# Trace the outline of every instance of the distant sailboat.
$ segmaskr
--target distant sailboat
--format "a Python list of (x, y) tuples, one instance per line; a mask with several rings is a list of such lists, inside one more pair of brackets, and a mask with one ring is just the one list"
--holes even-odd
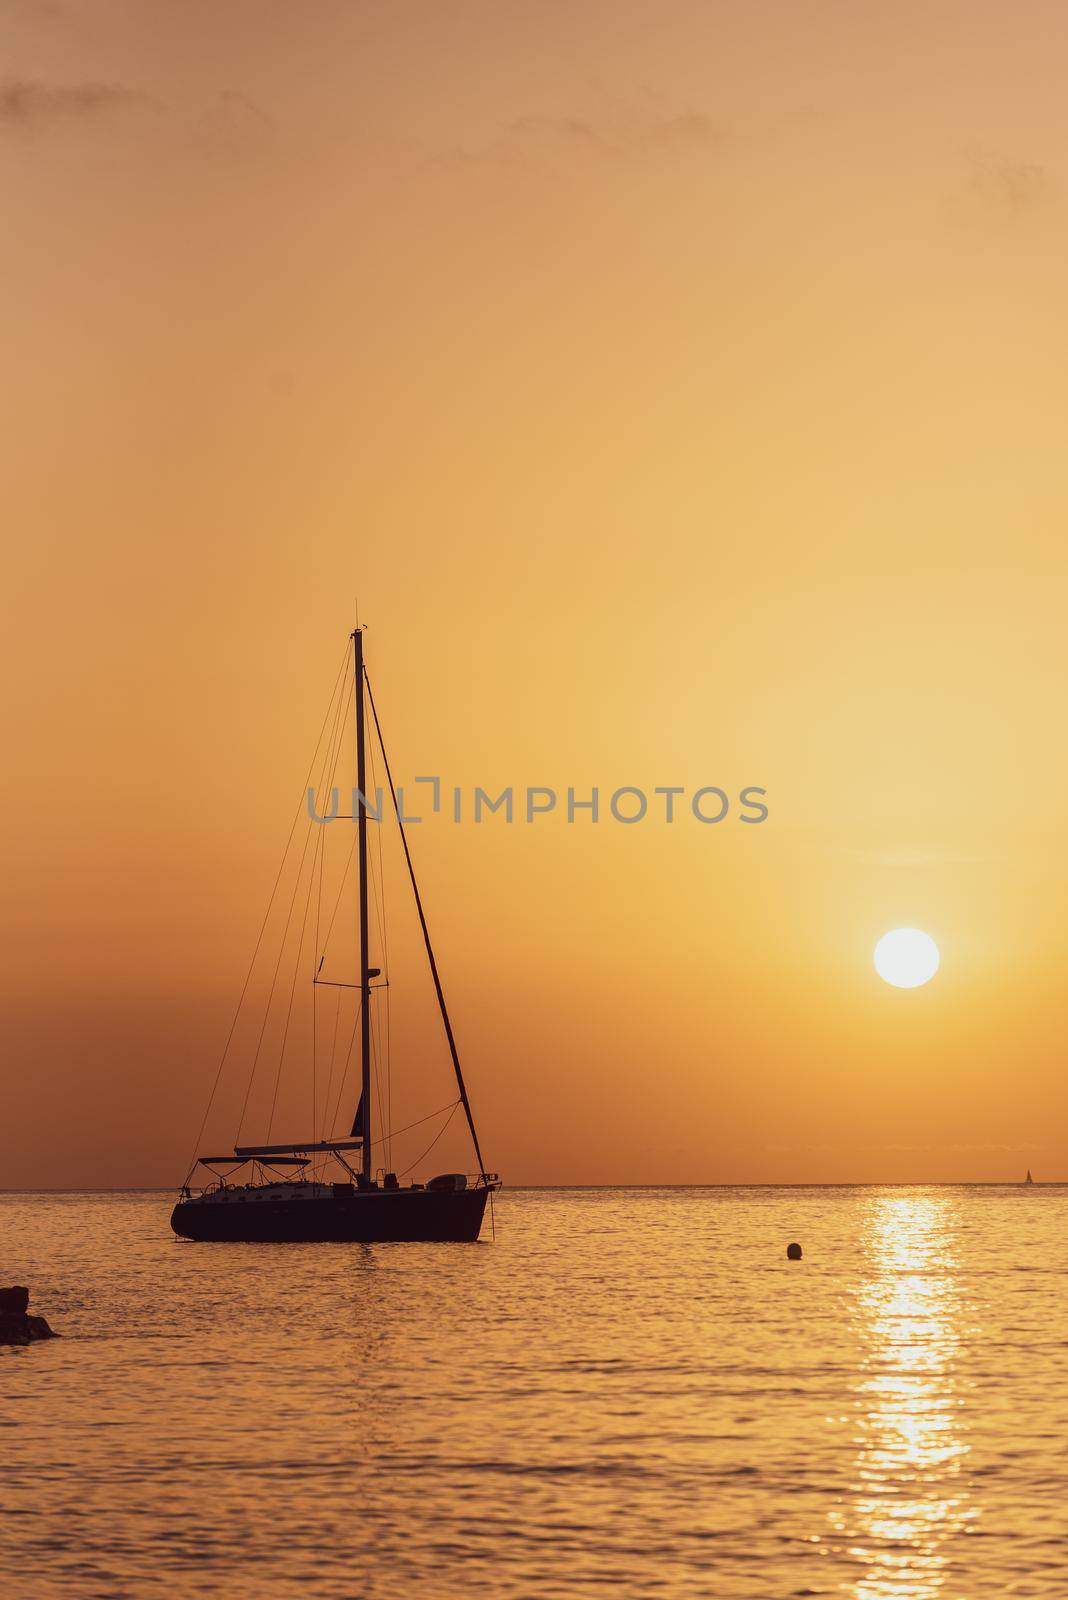
[[(501, 1186), (498, 1174), (486, 1171), (407, 841), (363, 659), (363, 633), (358, 627), (352, 636), (351, 680), (354, 684), (357, 792), (362, 804), (355, 800), (358, 868), (356, 983), (333, 986), (357, 990), (359, 1043), (355, 1052), (359, 1093), (350, 1135), (254, 1145), (236, 1144), (230, 1153), (196, 1157), (215, 1179), (199, 1192), (190, 1189), (188, 1177), (170, 1219), (175, 1233), (194, 1240), (277, 1241), (477, 1241), (488, 1199)], [(370, 709), (398, 823), (408, 875), (454, 1073), (457, 1095), (453, 1108), (462, 1107), (478, 1167), (476, 1176), (448, 1172), (423, 1183), (401, 1184), (393, 1171), (376, 1171), (372, 1135), (372, 1043), (370, 1019), (372, 980), (381, 974), (369, 961), (365, 701)], [(343, 1181), (316, 1181), (315, 1159), (332, 1161), (344, 1171)], [(251, 1168), (251, 1182), (233, 1184), (230, 1175), (241, 1168)], [(279, 1168), (294, 1172), (291, 1178), (280, 1177)]]
[(1030, 1169), (1027, 1169), (1026, 1177), (1024, 1181), (1025, 1185), (1029, 1185), (1033, 1184), (1033, 1179), (1032, 1174)]

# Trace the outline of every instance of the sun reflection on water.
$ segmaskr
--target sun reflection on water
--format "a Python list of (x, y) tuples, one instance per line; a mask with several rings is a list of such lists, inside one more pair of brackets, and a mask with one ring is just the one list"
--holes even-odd
[(962, 1398), (954, 1375), (964, 1333), (955, 1254), (958, 1219), (955, 1199), (943, 1195), (915, 1194), (873, 1198), (865, 1241), (871, 1272), (860, 1288), (857, 1305), (858, 1331), (862, 1345), (861, 1377), (857, 1386), (858, 1434), (854, 1484), (846, 1506), (830, 1515), (835, 1532), (861, 1570), (851, 1589), (856, 1600), (937, 1600), (948, 1576), (946, 1544), (975, 1518), (962, 1466), (969, 1451), (961, 1418)]

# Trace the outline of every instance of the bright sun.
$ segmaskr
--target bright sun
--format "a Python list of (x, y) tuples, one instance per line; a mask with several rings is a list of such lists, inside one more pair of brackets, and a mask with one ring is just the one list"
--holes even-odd
[(940, 957), (938, 947), (930, 935), (918, 929), (905, 927), (889, 931), (879, 939), (874, 951), (874, 965), (880, 977), (889, 984), (901, 988), (913, 988), (927, 983), (939, 969)]

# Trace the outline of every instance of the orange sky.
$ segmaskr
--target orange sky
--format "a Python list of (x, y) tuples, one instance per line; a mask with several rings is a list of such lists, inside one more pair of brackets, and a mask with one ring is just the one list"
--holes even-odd
[[(1064, 760), (1060, 730), (1066, 657), (1064, 264), (1068, 224), (1063, 12), (1050, 5), (616, 4), (59, 3), (5, 0), (0, 145), (3, 190), (4, 710), (0, 1186), (165, 1183), (181, 1179), (358, 593), (372, 672), (399, 776), (431, 771), (462, 785), (763, 785), (770, 794), (766, 825), (423, 825), (413, 842), (489, 1161), (511, 1182), (703, 1181), (1065, 1177)], [(901, 922), (928, 928), (942, 947), (943, 971), (924, 991), (891, 991), (871, 971), (874, 939)], [(442, 1048), (399, 920), (394, 1071)]]

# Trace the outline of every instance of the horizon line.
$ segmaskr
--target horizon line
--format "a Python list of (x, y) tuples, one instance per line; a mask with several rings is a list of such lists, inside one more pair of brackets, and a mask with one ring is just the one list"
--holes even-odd
[[(1068, 1178), (1036, 1179), (1005, 1178), (993, 1179), (797, 1180), (788, 1182), (756, 1180), (729, 1181), (581, 1183), (577, 1182), (504, 1184), (503, 1188), (515, 1191), (545, 1191), (578, 1190), (585, 1191), (727, 1189), (811, 1189), (948, 1188), (1019, 1188), (1068, 1187)], [(0, 1195), (91, 1194), (170, 1194), (176, 1192), (180, 1185), (157, 1185), (120, 1186), (26, 1186), (0, 1187)]]

